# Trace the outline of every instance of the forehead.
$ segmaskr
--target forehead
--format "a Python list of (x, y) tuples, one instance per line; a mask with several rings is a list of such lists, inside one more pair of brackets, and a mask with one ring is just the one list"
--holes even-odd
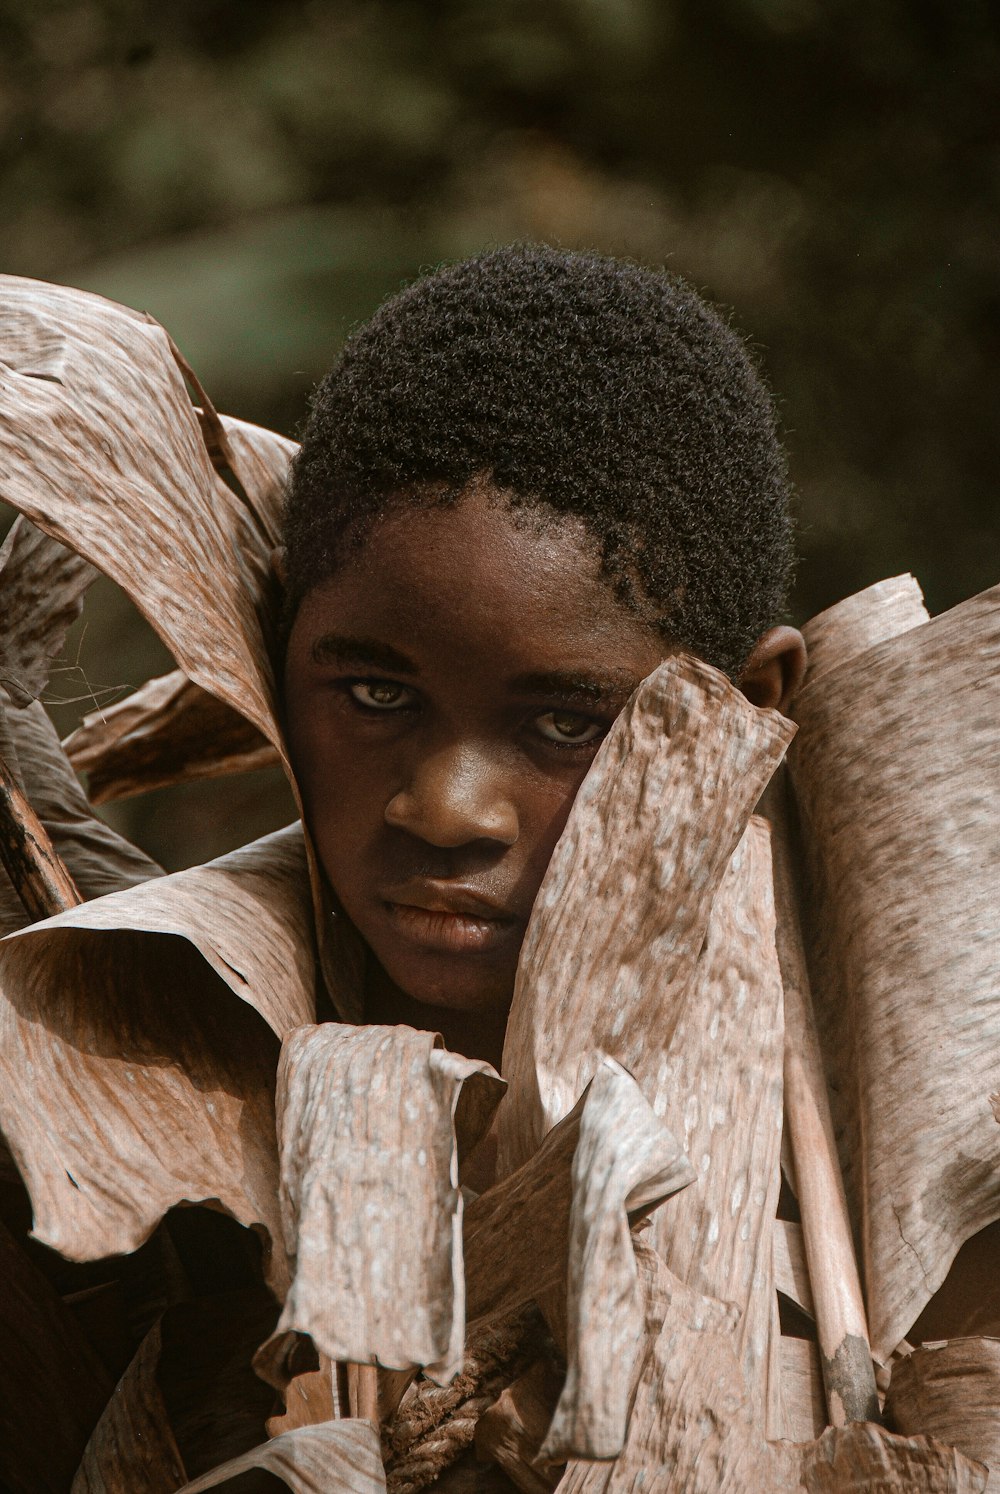
[(334, 576), (305, 596), (295, 628), (299, 638), (345, 629), (469, 665), (477, 662), (508, 670), (618, 663), (622, 668), (653, 667), (666, 650), (655, 631), (619, 602), (602, 573), (596, 541), (578, 518), (513, 507), (488, 490), (479, 489), (447, 506), (404, 505), (390, 511), (355, 550), (347, 554)]

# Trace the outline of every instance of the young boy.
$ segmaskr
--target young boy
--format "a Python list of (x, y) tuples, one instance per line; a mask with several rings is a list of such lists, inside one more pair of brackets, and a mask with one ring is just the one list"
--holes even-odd
[(450, 1048), (499, 1063), (518, 955), (534, 898), (577, 791), (604, 734), (638, 683), (674, 650), (690, 650), (730, 674), (757, 705), (784, 707), (802, 675), (805, 656), (801, 634), (780, 624), (793, 557), (788, 484), (770, 400), (740, 339), (678, 278), (606, 258), (530, 246), (504, 248), (430, 275), (387, 302), (352, 338), (317, 394), (293, 472), (286, 514), (288, 642), (284, 686), (289, 745), (321, 864), (343, 910), (376, 956), (366, 988), (365, 1019), (439, 1029)]
[[(361, 1019), (442, 1031), (447, 1048), (499, 1064), (519, 953), (540, 881), (598, 745), (637, 684), (674, 650), (689, 650), (729, 673), (756, 704), (783, 707), (804, 671), (802, 637), (780, 623), (793, 556), (788, 486), (771, 403), (739, 338), (679, 279), (611, 260), (527, 246), (497, 251), (427, 277), (386, 304), (353, 338), (318, 394), (291, 480), (285, 522), (284, 726), (312, 840), (337, 903), (370, 950)], [(289, 950), (311, 917), (301, 834), (289, 831), (258, 848), (152, 886), (144, 907), (91, 909), (92, 927), (162, 931), (135, 943), (137, 965), (121, 983), (83, 978), (79, 1006), (101, 1040), (91, 1045), (61, 1025), (74, 1010), (61, 967), (58, 1011), (48, 1010), (41, 928), (29, 985), (44, 996), (41, 1018), (7, 966), (1, 1006), (19, 1073), (33, 1044), (70, 1068), (51, 1093), (93, 1093), (99, 1124), (69, 1127), (80, 1167), (48, 1143), (58, 1123), (20, 1125), (18, 1145), (52, 1186), (49, 1214), (81, 1260), (133, 1250), (175, 1202), (210, 1199), (279, 1240), (272, 1084), (277, 1041), (312, 1019), (312, 953)], [(128, 578), (171, 644), (184, 631), (158, 592), (172, 544), (189, 556), (185, 476), (156, 470), (158, 557)], [(117, 437), (117, 409), (95, 401), (86, 414), (112, 469), (98, 495), (138, 544), (149, 517), (121, 472), (131, 448)], [(194, 629), (202, 655), (232, 660), (233, 608), (221, 574)], [(117, 375), (149, 330), (125, 319), (108, 360)], [(248, 592), (261, 581), (262, 554), (226, 556)], [(117, 575), (105, 524), (80, 547)], [(80, 943), (81, 965), (121, 946), (88, 936)], [(252, 932), (232, 914), (241, 891), (261, 915)], [(15, 1096), (5, 1112), (11, 1133), (31, 1108)], [(38, 404), (64, 397), (45, 369)], [(222, 698), (234, 703), (233, 682), (253, 677), (230, 666)], [(185, 447), (197, 445), (198, 430), (186, 405)], [(166, 948), (191, 956), (174, 978)], [(86, 505), (65, 503), (83, 531)], [(232, 1280), (220, 1246), (215, 1277)], [(47, 1116), (45, 1086), (37, 1086), (37, 1115)], [(187, 931), (204, 961), (173, 936)], [(148, 1116), (162, 1116), (168, 1148)], [(176, 898), (165, 918), (152, 904)]]

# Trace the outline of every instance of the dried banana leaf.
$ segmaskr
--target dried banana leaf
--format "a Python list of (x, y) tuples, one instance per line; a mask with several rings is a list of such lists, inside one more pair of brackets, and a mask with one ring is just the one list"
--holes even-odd
[(801, 1225), (779, 1219), (775, 1221), (774, 1238), (775, 1262), (775, 1281), (777, 1289), (810, 1318), (815, 1314), (804, 1248)]
[(502, 1392), (495, 1403), (480, 1417), (475, 1434), (476, 1452), (481, 1459), (491, 1459), (504, 1471), (521, 1494), (548, 1494), (557, 1486), (558, 1476), (538, 1467), (535, 1461), (551, 1420), (560, 1391), (559, 1381), (546, 1361), (540, 1360)]
[(733, 1340), (736, 1310), (679, 1283), (646, 1246), (636, 1244), (646, 1303), (646, 1333), (625, 1448), (617, 1460), (606, 1463), (571, 1462), (560, 1485), (560, 1494), (646, 1494), (740, 1494), (759, 1489), (779, 1494), (869, 1494), (873, 1488), (892, 1494), (968, 1494), (985, 1489), (986, 1469), (929, 1437), (896, 1437), (871, 1424), (857, 1423), (842, 1429), (829, 1428), (818, 1440), (801, 1444), (765, 1442), (740, 1372)]
[(4, 1283), (0, 1308), (0, 1487), (12, 1494), (63, 1494), (74, 1472), (90, 1432), (113, 1387), (107, 1373), (91, 1349), (73, 1314), (4, 1225), (0, 1222), (0, 1278)]
[(1000, 1217), (995, 1121), (987, 1096), (1000, 1087), (995, 1034), (1000, 1015), (1000, 944), (996, 936), (996, 893), (1000, 870), (1000, 598), (998, 587), (921, 626), (914, 605), (903, 609), (889, 599), (885, 627), (897, 635), (873, 645), (879, 596), (848, 601), (841, 663), (833, 662), (839, 608), (823, 615), (825, 667), (798, 695), (795, 710), (801, 731), (790, 759), (809, 875), (805, 919), (810, 966), (852, 1211), (860, 1226), (872, 1350), (885, 1360), (941, 1284), (962, 1242)]
[(501, 1172), (532, 1146), (535, 1136), (557, 1118), (606, 1053), (623, 1063), (691, 1157), (699, 1182), (654, 1219), (653, 1234), (675, 1273), (710, 1296), (736, 1301), (742, 1313), (739, 1341), (747, 1377), (760, 1399), (759, 1418), (777, 1419), (777, 1331), (772, 1234), (778, 1186), (781, 1127), (782, 1025), (767, 826), (749, 815), (793, 731), (776, 713), (758, 711), (718, 673), (693, 659), (669, 660), (644, 684), (611, 731), (577, 799), (540, 891), (522, 955), (503, 1062), (512, 1087), (499, 1116)]
[(756, 710), (717, 670), (686, 655), (668, 660), (641, 685), (608, 735), (580, 791), (537, 896), (522, 951), (502, 1064), (511, 1089), (499, 1119), (499, 1174), (510, 1173), (536, 1149), (547, 1129), (571, 1109), (605, 1053), (634, 1073), (652, 1103), (659, 1084), (658, 1071), (702, 947), (715, 894), (757, 799), (785, 750), (794, 728), (775, 712)]
[(106, 709), (88, 714), (62, 745), (77, 772), (87, 772), (90, 803), (99, 804), (170, 785), (252, 770), (280, 763), (277, 751), (243, 716), (187, 679), (181, 670), (151, 680), (126, 699)]
[[(0, 731), (5, 743), (4, 757), (83, 897), (93, 898), (161, 876), (161, 870), (155, 862), (94, 816), (84, 793), (59, 744), (58, 737), (42, 705), (35, 703), (20, 711), (5, 705), (0, 693)], [(24, 926), (28, 920), (22, 905), (5, 872), (0, 867), (0, 937)]]
[(185, 1200), (215, 1200), (243, 1224), (260, 1226), (276, 1247), (270, 1265), (272, 1283), (280, 1293), (286, 1278), (280, 1226), (273, 1100), (278, 1038), (314, 1015), (314, 971), (309, 900), (301, 833), (293, 827), (207, 865), (117, 893), (26, 929), (0, 944), (0, 1125), (33, 1198), (36, 1236), (71, 1259), (92, 1259), (137, 1248), (170, 1206)]
[[(504, 1087), (489, 1065), (445, 1051), (434, 1034), (401, 1027), (350, 1027), (328, 1024), (301, 1028), (286, 1040), (279, 1067), (277, 1108), (281, 1161), (282, 1220), (294, 1277), (275, 1336), (257, 1360), (268, 1380), (281, 1384), (281, 1355), (295, 1333), (309, 1333), (318, 1349), (333, 1359), (404, 1369), (420, 1366), (440, 1384), (454, 1376), (461, 1363), (465, 1318), (461, 1240), (462, 1202), (457, 1173), (459, 1144), (476, 1144)], [(464, 1090), (486, 1092), (462, 1106)], [(472, 1120), (472, 1135), (461, 1137), (464, 1121)]]
[(0, 690), (5, 690), (16, 706), (23, 707), (39, 697), (47, 684), (54, 660), (59, 656), (67, 631), (80, 613), (85, 592), (96, 574), (94, 568), (78, 555), (56, 542), (20, 515), (0, 548)]
[(297, 443), (270, 430), (225, 414), (220, 414), (218, 418), (226, 439), (223, 460), (238, 481), (252, 506), (264, 537), (274, 546), (278, 546), (281, 538), (281, 521), (290, 464), (298, 448)]
[(266, 1470), (281, 1480), (296, 1494), (385, 1494), (386, 1483), (379, 1451), (378, 1435), (371, 1421), (343, 1420), (300, 1428), (285, 1433), (178, 1489), (175, 1494), (199, 1494), (255, 1469)]
[(698, 1174), (698, 1182), (652, 1221), (651, 1241), (675, 1277), (704, 1295), (735, 1304), (741, 1315), (733, 1340), (759, 1425), (773, 1433), (780, 1424), (777, 1302), (774, 1271), (775, 1212), (780, 1184), (783, 1050), (782, 993), (775, 946), (769, 833), (765, 822), (752, 818), (727, 868), (713, 906), (704, 946), (682, 1004), (672, 1020), (673, 1034), (656, 1070), (656, 1108), (682, 1141)]
[(782, 1405), (784, 1418), (784, 1439), (796, 1442), (806, 1442), (820, 1437), (827, 1425), (825, 1396), (819, 1348), (815, 1340), (781, 1336), (780, 1348)]
[(886, 1404), (888, 1423), (901, 1433), (926, 1432), (959, 1448), (963, 1453), (986, 1464), (991, 1470), (988, 1490), (1000, 1489), (1000, 1339), (989, 1337), (963, 1337), (940, 1343), (926, 1344), (894, 1362)]
[(196, 683), (243, 715), (283, 754), (277, 721), (271, 652), (277, 591), (269, 569), (278, 494), (265, 495), (268, 478), (258, 439), (234, 429), (230, 450), (241, 492), (234, 492), (217, 474), (171, 341), (153, 320), (90, 294), (19, 278), (3, 277), (0, 286), (4, 378), (0, 393), (0, 494), (43, 530), (91, 562), (120, 585), (167, 644), (182, 669)]
[[(548, 1462), (560, 1462), (569, 1452), (592, 1457), (614, 1457), (624, 1439), (628, 1397), (642, 1324), (640, 1301), (629, 1232), (629, 1216), (644, 1215), (693, 1181), (694, 1172), (670, 1131), (656, 1118), (631, 1076), (611, 1060), (604, 1060), (574, 1110), (551, 1130), (534, 1156), (517, 1172), (477, 1198), (466, 1211), (464, 1235), (467, 1312), (470, 1325), (501, 1318), (533, 1298), (556, 1310), (554, 1328), (567, 1352), (568, 1375), (544, 1453)], [(550, 1302), (558, 1290), (563, 1301)]]
[(643, 1327), (643, 1312), (627, 1216), (629, 1210), (650, 1209), (694, 1180), (694, 1171), (669, 1130), (658, 1121), (633, 1080), (619, 1065), (605, 1058), (591, 1082), (581, 1114), (579, 1138), (573, 1155), (567, 1290), (567, 1379), (539, 1457), (547, 1463), (560, 1463), (570, 1455), (597, 1458), (616, 1457), (624, 1443), (633, 1370)]
[(170, 1425), (156, 1377), (161, 1348), (161, 1328), (158, 1322), (148, 1333), (109, 1402), (90, 1439), (72, 1485), (71, 1494), (163, 1494), (176, 1488), (188, 1477)]

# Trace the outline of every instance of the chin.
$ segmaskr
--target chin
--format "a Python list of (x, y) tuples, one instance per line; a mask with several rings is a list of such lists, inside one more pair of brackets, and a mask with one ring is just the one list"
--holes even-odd
[(445, 1010), (474, 1014), (491, 1015), (509, 1009), (514, 987), (514, 974), (483, 979), (482, 972), (414, 970), (412, 961), (395, 969), (384, 966), (388, 975), (404, 994), (416, 1003)]

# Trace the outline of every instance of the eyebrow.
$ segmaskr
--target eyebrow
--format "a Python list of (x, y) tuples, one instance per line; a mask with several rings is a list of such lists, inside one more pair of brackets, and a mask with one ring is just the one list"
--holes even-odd
[(598, 704), (629, 694), (635, 689), (637, 682), (629, 672), (615, 670), (600, 678), (572, 672), (538, 672), (518, 675), (509, 682), (510, 688), (520, 694), (548, 697), (555, 696), (565, 699)]
[(419, 673), (417, 666), (405, 655), (391, 646), (373, 638), (357, 637), (329, 633), (323, 635), (314, 642), (310, 651), (311, 659), (318, 664), (357, 665), (374, 667), (398, 674), (414, 676)]

